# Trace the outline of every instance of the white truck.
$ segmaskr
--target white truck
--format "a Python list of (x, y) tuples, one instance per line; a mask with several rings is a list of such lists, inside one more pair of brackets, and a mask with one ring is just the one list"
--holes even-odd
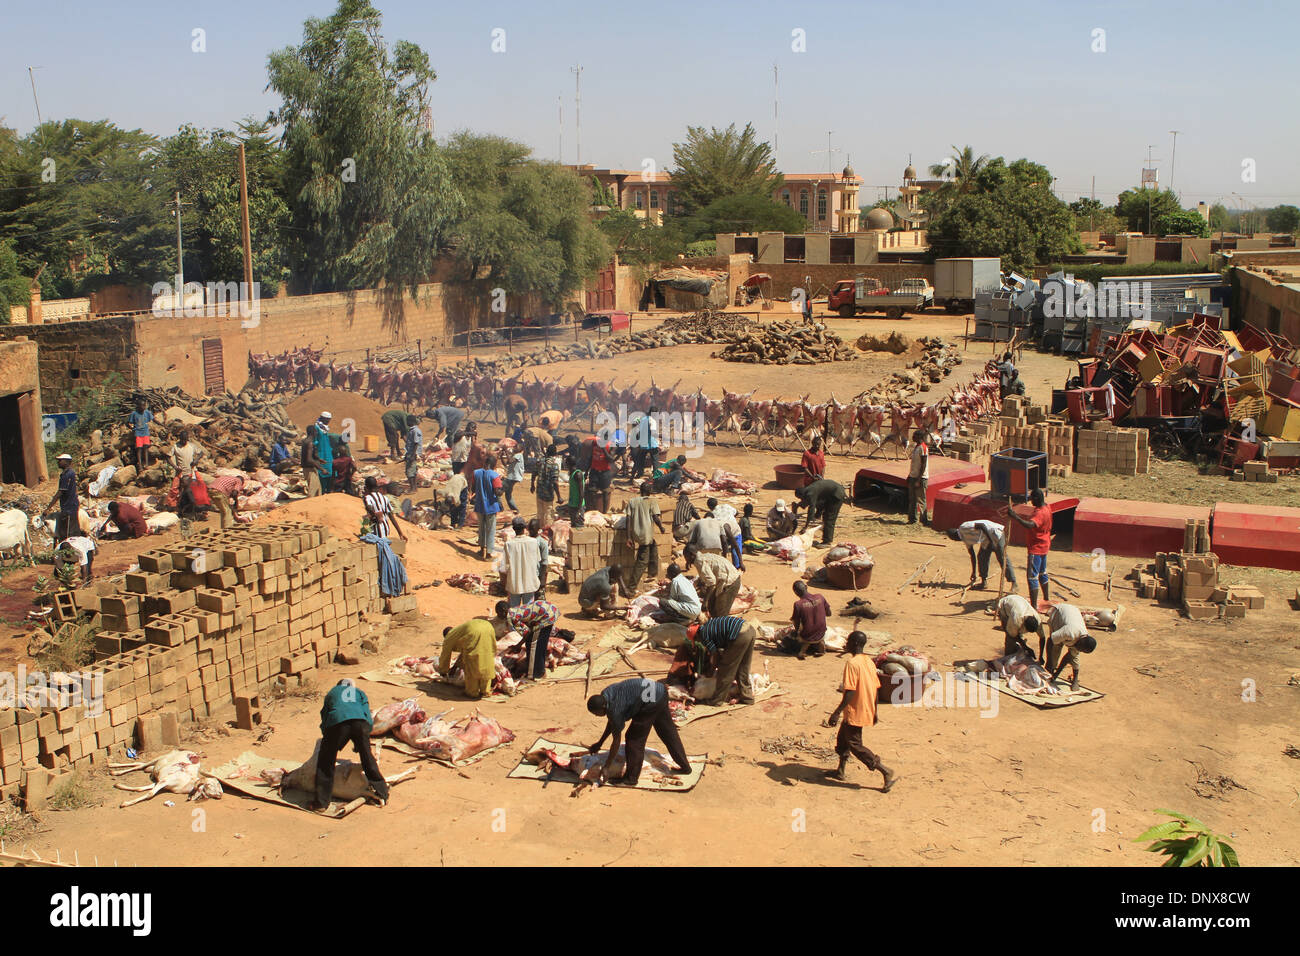
[(1000, 258), (944, 258), (935, 260), (934, 305), (945, 307), (951, 313), (971, 312), (974, 308), (976, 294), (983, 292), (998, 292), (1002, 287)]

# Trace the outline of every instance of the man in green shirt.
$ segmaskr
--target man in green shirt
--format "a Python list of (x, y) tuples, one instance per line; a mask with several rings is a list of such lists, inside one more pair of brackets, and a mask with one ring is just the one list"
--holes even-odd
[(568, 515), (572, 528), (580, 528), (585, 526), (585, 497), (586, 475), (578, 466), (577, 462), (573, 455), (566, 456), (565, 465), (569, 475), (568, 488)]
[(321, 727), (322, 736), (317, 755), (315, 799), (310, 807), (315, 811), (329, 808), (332, 798), (337, 754), (348, 742), (352, 744), (357, 753), (365, 775), (381, 805), (389, 799), (389, 788), (380, 771), (370, 746), (370, 731), (374, 723), (367, 697), (350, 679), (342, 679), (326, 696), (321, 711)]
[(380, 417), (389, 449), (389, 458), (396, 459), (402, 457), (402, 438), (407, 430), (407, 413), (403, 410), (388, 410)]

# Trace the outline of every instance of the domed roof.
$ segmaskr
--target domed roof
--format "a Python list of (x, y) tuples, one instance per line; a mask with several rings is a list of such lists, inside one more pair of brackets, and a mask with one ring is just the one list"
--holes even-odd
[(865, 217), (865, 230), (887, 230), (894, 227), (894, 218), (891, 212), (884, 208), (878, 207), (870, 210)]
[(916, 179), (917, 173), (915, 167), (910, 164), (905, 169), (903, 175), (904, 180), (912, 180)]
[(845, 166), (842, 172), (842, 176), (847, 179), (857, 176), (851, 164)]

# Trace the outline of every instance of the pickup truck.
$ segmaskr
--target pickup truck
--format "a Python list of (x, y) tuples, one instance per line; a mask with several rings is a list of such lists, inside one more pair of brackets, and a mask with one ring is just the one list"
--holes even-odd
[(828, 297), (828, 308), (837, 311), (840, 317), (850, 318), (860, 312), (877, 313), (882, 312), (893, 318), (902, 318), (905, 314), (922, 311), (933, 303), (934, 291), (925, 278), (906, 278), (894, 289), (884, 287), (877, 278), (859, 277), (855, 279), (838, 281)]

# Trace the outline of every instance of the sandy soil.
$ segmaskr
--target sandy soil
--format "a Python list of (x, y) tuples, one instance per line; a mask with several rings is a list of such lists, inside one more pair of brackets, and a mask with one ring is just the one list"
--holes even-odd
[[(584, 710), (582, 682), (534, 687), (510, 701), (481, 705), (517, 734), (516, 742), (460, 773), (426, 764), (385, 809), (365, 808), (339, 823), (229, 795), (216, 804), (164, 806), (162, 797), (124, 811), (99, 773), (89, 778), (102, 806), (43, 814), (24, 838), (39, 850), (127, 864), (639, 864), (730, 863), (1008, 865), (1152, 865), (1133, 838), (1156, 820), (1157, 807), (1190, 812), (1232, 839), (1244, 864), (1293, 865), (1300, 861), (1296, 821), (1300, 763), (1283, 755), (1288, 744), (1299, 745), (1300, 688), (1287, 683), (1300, 669), (1300, 645), (1287, 599), (1300, 581), (1293, 573), (1227, 568), (1224, 579), (1259, 584), (1269, 605), (1240, 622), (1191, 622), (1118, 586), (1115, 599), (1129, 605), (1119, 633), (1102, 632), (1097, 653), (1084, 658), (1083, 683), (1106, 694), (1102, 701), (1046, 712), (1001, 695), (986, 709), (885, 707), (865, 740), (902, 778), (890, 795), (879, 793), (880, 777), (855, 764), (845, 785), (821, 776), (833, 762), (809, 751), (768, 752), (763, 741), (802, 736), (813, 750), (832, 746), (835, 732), (820, 725), (834, 705), (842, 660), (833, 656), (800, 662), (765, 648), (756, 653), (755, 670), (767, 668), (786, 694), (757, 706), (690, 724), (681, 731), (688, 750), (711, 758), (701, 783), (690, 795), (605, 789), (571, 799), (568, 786), (505, 779), (505, 775), (538, 735), (591, 743), (602, 726)], [(963, 547), (892, 514), (846, 507), (838, 537), (868, 545), (877, 561), (869, 596), (886, 613), (870, 626), (931, 656), (942, 670), (955, 659), (1000, 654), (1001, 636), (986, 611), (993, 592), (959, 592), (970, 567)], [(319, 699), (303, 695), (269, 703), (265, 719), (274, 730), (263, 744), (238, 730), (192, 742), (214, 765), (250, 748), (290, 761), (305, 760), (315, 739)], [(419, 588), (420, 623), (390, 629), (386, 650), (356, 667), (330, 666), (317, 681), (322, 688), (400, 653), (432, 651), (443, 626), (489, 610), (493, 601), (440, 586)], [(625, 366), (662, 382), (694, 375), (709, 389), (723, 385), (791, 394), (789, 368), (734, 366), (710, 360), (682, 349), (629, 356)], [(465, 533), (415, 531), (407, 555), (414, 585), (479, 565)], [(710, 447), (700, 465), (736, 469), (763, 483), (755, 500), (760, 514), (782, 493), (770, 483), (771, 468), (789, 453)], [(748, 558), (747, 584), (777, 590), (777, 608), (757, 617), (774, 623), (789, 615), (791, 569), (767, 557)], [(1090, 557), (1056, 551), (1049, 564), (1089, 607), (1105, 603)], [(355, 531), (360, 503), (333, 495), (276, 513), (325, 520), (341, 535)], [(1026, 351), (1023, 368), (1035, 400), (1064, 378), (1067, 361)], [(816, 370), (817, 392), (865, 387), (879, 374), (863, 363)], [(907, 334), (960, 333), (963, 321), (937, 317), (898, 324)], [(582, 641), (608, 626), (578, 619), (574, 595), (553, 598)], [(1189, 474), (1185, 480), (1226, 499), (1251, 486)], [(1148, 485), (1089, 475), (1102, 495), (1138, 494)], [(1229, 778), (1241, 785), (1207, 797), (1195, 793), (1198, 775)], [(403, 695), (394, 686), (361, 683), (375, 706)], [(861, 463), (832, 455), (828, 473), (848, 482)], [(919, 564), (932, 558), (925, 589), (898, 589)], [(635, 658), (646, 670), (664, 666), (665, 656), (645, 650)], [(123, 545), (108, 545), (103, 567), (129, 560)], [(406, 768), (407, 760), (387, 751), (380, 760), (389, 772)], [(885, 321), (832, 321), (849, 329), (890, 327)], [(851, 594), (826, 591), (837, 613)], [(577, 377), (584, 362), (548, 369)], [(4, 585), (19, 588), (22, 576), (8, 575)], [(1123, 559), (1116, 580), (1137, 562)], [(990, 347), (971, 344), (972, 360)], [(629, 492), (616, 485), (616, 505)]]

